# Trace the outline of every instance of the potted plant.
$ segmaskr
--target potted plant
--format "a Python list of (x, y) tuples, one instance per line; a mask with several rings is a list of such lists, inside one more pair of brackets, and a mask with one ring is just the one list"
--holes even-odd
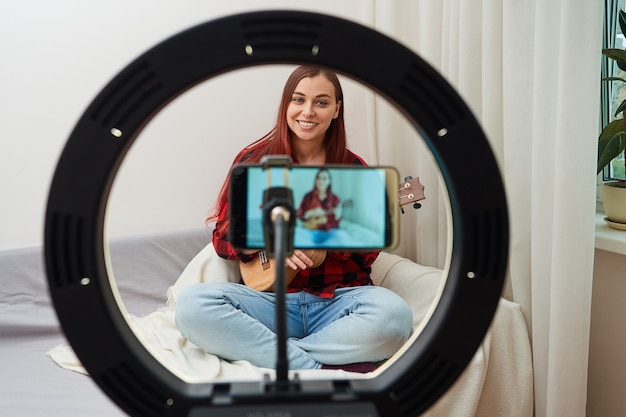
[[(615, 176), (621, 179), (622, 175), (625, 179), (612, 180), (604, 183), (602, 187), (602, 195), (605, 211), (607, 216), (605, 220), (612, 227), (626, 231), (626, 159), (616, 160), (624, 150), (626, 139), (626, 99), (621, 102), (615, 113), (615, 117), (621, 116), (604, 127), (600, 135), (598, 143), (598, 150), (597, 173), (601, 173), (609, 164), (613, 163)], [(603, 49), (602, 53), (610, 59), (614, 60), (622, 71), (626, 71), (626, 50), (614, 48), (610, 49)], [(619, 23), (623, 33), (626, 34), (626, 15), (625, 11), (619, 11)], [(619, 77), (606, 77), (603, 81), (626, 83), (626, 79)]]

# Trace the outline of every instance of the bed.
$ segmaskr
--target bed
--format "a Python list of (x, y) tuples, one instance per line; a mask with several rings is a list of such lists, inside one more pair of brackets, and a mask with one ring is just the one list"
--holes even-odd
[[(0, 409), (3, 415), (15, 417), (24, 416), (33, 417), (54, 415), (90, 417), (125, 415), (122, 411), (103, 394), (84, 371), (65, 340), (49, 297), (43, 261), (43, 247), (0, 251), (0, 272), (3, 276), (0, 291), (0, 359), (2, 366), (0, 377)], [(214, 258), (208, 229), (194, 229), (113, 239), (110, 244), (110, 254), (113, 273), (123, 304), (138, 334), (165, 363), (173, 364), (191, 380), (247, 380), (261, 378), (266, 371), (243, 361), (230, 363), (204, 353), (189, 345), (171, 355), (159, 351), (164, 343), (153, 336), (169, 334), (165, 339), (179, 337), (167, 322), (174, 308), (177, 291), (189, 282), (200, 280)], [(453, 386), (425, 415), (432, 416), (533, 416), (532, 360), (527, 330), (519, 305), (502, 298), (490, 330), (468, 367)], [(426, 315), (442, 280), (442, 271), (435, 268), (423, 266), (393, 254), (383, 252), (374, 265), (372, 275), (375, 282), (396, 292), (406, 299), (413, 312), (416, 327)], [(328, 377), (328, 372), (356, 378), (365, 376), (337, 371), (310, 370), (302, 378)], [(197, 372), (197, 363), (209, 364), (203, 372)]]

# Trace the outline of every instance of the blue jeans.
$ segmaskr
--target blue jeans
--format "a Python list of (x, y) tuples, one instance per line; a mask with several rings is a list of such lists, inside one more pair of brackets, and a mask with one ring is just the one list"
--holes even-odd
[[(326, 299), (305, 292), (287, 293), (286, 298), (287, 332), (288, 340), (287, 351), (290, 369), (318, 369), (322, 364), (339, 365), (360, 362), (376, 362), (389, 358), (405, 343), (412, 333), (412, 314), (410, 308), (401, 297), (389, 290), (376, 286), (363, 286), (336, 290), (334, 298)], [(182, 291), (176, 302), (176, 324), (182, 335), (204, 350), (227, 360), (246, 360), (258, 367), (275, 368), (276, 357), (275, 310), (275, 293), (256, 291), (244, 285), (227, 282), (194, 284)]]

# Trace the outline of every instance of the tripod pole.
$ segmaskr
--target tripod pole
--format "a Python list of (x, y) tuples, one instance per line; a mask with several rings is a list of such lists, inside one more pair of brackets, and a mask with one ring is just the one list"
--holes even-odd
[(287, 251), (287, 225), (290, 215), (290, 211), (280, 206), (275, 206), (271, 212), (271, 218), (274, 229), (274, 250), (276, 262), (276, 277), (275, 286), (276, 306), (275, 310), (276, 318), (277, 349), (276, 368), (276, 387), (278, 391), (286, 391), (289, 389), (287, 345), (286, 295), (285, 272), (285, 263)]

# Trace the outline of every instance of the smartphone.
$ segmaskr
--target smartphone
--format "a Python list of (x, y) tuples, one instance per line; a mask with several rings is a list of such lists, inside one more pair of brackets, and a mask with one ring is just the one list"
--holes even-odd
[(229, 239), (232, 246), (241, 249), (265, 249), (266, 240), (263, 216), (264, 196), (269, 189), (280, 188), (288, 190), (296, 219), (293, 225), (293, 248), (358, 251), (393, 249), (398, 245), (398, 227), (399, 215), (398, 194), (399, 174), (394, 167), (344, 165), (272, 167), (250, 164), (238, 164), (233, 167), (230, 174), (229, 215)]

